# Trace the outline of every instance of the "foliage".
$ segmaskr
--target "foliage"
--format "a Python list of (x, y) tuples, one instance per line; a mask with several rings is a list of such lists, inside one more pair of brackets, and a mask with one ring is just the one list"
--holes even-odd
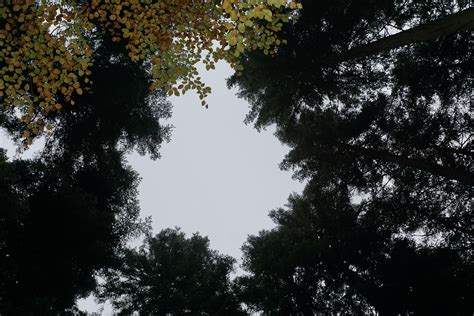
[(98, 154), (72, 166), (63, 162), (32, 160), (18, 160), (7, 162), (4, 155), (0, 163), (0, 198), (2, 202), (2, 210), (0, 214), (0, 272), (0, 313), (8, 315), (45, 314), (55, 314), (73, 306), (77, 298), (89, 294), (96, 286), (95, 273), (113, 264), (129, 239), (148, 230), (148, 223), (140, 220), (138, 203), (136, 199), (138, 179), (137, 174), (127, 166), (123, 166), (123, 155), (114, 150)]
[[(383, 52), (346, 59), (340, 57), (371, 42), (375, 43), (394, 32), (452, 15), (468, 6), (463, 0), (442, 2), (346, 0), (303, 1), (304, 8), (294, 20), (299, 4), (281, 0), (231, 0), (217, 1), (163, 0), (73, 0), (61, 2), (11, 0), (0, 2), (0, 126), (27, 145), (50, 125), (54, 126), (38, 159), (8, 161), (0, 151), (0, 314), (53, 314), (71, 310), (74, 300), (97, 289), (95, 275), (104, 273), (101, 299), (111, 298), (122, 313), (240, 314), (239, 298), (253, 310), (286, 314), (342, 313), (421, 314), (472, 314), (474, 308), (467, 295), (472, 292), (472, 165), (470, 112), (472, 51), (469, 32), (460, 32)], [(157, 159), (161, 143), (169, 139), (170, 127), (161, 123), (172, 114), (166, 94), (196, 89), (202, 99), (210, 92), (197, 76), (196, 63), (203, 61), (209, 69), (220, 59), (228, 60), (240, 73), (229, 80), (252, 105), (248, 118), (260, 129), (276, 123), (278, 138), (291, 148), (281, 167), (295, 170), (295, 177), (310, 181), (302, 196), (291, 196), (288, 207), (271, 213), (278, 227), (250, 237), (244, 248), (244, 267), (250, 275), (229, 281), (235, 260), (210, 249), (208, 239), (195, 234), (191, 239), (175, 228), (146, 239), (143, 248), (125, 249), (126, 240), (148, 230), (148, 223), (138, 218), (137, 175), (125, 163), (124, 155), (133, 149)]]
[(106, 299), (111, 299), (115, 308), (119, 309), (121, 314), (129, 314), (135, 311), (145, 314), (162, 314), (221, 315), (229, 315), (240, 314), (239, 305), (232, 292), (229, 274), (233, 271), (234, 259), (220, 254), (209, 248), (209, 240), (196, 234), (188, 238), (178, 229), (165, 229), (154, 237), (149, 236), (140, 250), (128, 249), (123, 255), (121, 265), (115, 269), (108, 271), (106, 281), (102, 289), (101, 298)]
[(56, 129), (50, 136), (47, 150), (71, 155), (82, 154), (104, 148), (118, 146), (122, 150), (126, 151), (134, 149), (143, 154), (149, 153), (153, 159), (159, 157), (159, 148), (162, 143), (169, 140), (171, 128), (161, 122), (171, 117), (171, 105), (167, 100), (162, 90), (150, 91), (148, 88), (153, 79), (144, 66), (137, 65), (128, 59), (123, 49), (115, 49), (113, 44), (105, 38), (92, 56), (93, 64), (91, 77), (93, 81), (91, 88), (93, 92), (76, 99), (78, 107), (64, 113), (56, 125)]
[[(40, 155), (32, 160), (16, 160), (9, 162), (3, 157), (0, 169), (0, 198), (2, 205), (0, 212), (0, 237), (1, 269), (0, 314), (55, 314), (69, 309), (79, 297), (86, 296), (96, 289), (96, 276), (103, 270), (119, 264), (118, 259), (127, 241), (146, 231), (149, 223), (140, 219), (137, 197), (138, 175), (127, 166), (124, 157), (127, 150), (136, 149), (142, 153), (148, 153), (155, 158), (159, 156), (158, 149), (162, 142), (168, 139), (170, 128), (161, 124), (160, 120), (170, 117), (170, 105), (160, 91), (150, 92), (148, 87), (151, 77), (143, 66), (137, 65), (124, 56), (123, 50), (117, 49), (107, 39), (96, 38), (96, 49), (91, 56), (93, 62), (93, 91), (76, 99), (78, 108), (65, 112)], [(12, 116), (2, 115), (0, 122), (12, 135), (18, 135), (22, 128)]]
[[(395, 26), (401, 28), (451, 14), (466, 4), (447, 1), (441, 5), (430, 3), (381, 1), (374, 5), (369, 1), (348, 2), (339, 1), (303, 2), (304, 7), (298, 20), (286, 26), (282, 32), (289, 44), (279, 47), (275, 58), (270, 58), (254, 53), (241, 58), (245, 69), (241, 76), (234, 75), (229, 84), (239, 85), (241, 96), (247, 98), (252, 106), (247, 122), (254, 121), (257, 129), (276, 123), (278, 139), (292, 148), (281, 166), (286, 169), (294, 169), (298, 179), (313, 179), (324, 186), (339, 182), (349, 185), (352, 195), (364, 198), (363, 206), (370, 209), (380, 201), (392, 200), (393, 216), (406, 221), (403, 230), (411, 234), (420, 229), (428, 235), (442, 233), (446, 241), (455, 242), (460, 247), (471, 244), (472, 236), (471, 217), (469, 212), (473, 181), (470, 127), (473, 122), (469, 114), (470, 86), (470, 65), (472, 61), (472, 47), (469, 43), (469, 31), (404, 47), (377, 55), (330, 65), (324, 61), (353, 47), (383, 36), (382, 30)], [(410, 222), (410, 212), (418, 213), (417, 222)]]
[(15, 0), (11, 1), (1, 1), (0, 6), (0, 102), (3, 111), (12, 111), (19, 110), (21, 114), (21, 120), (26, 128), (23, 135), (28, 145), (34, 136), (42, 133), (46, 125), (44, 118), (48, 113), (60, 111), (66, 102), (71, 102), (75, 94), (82, 94), (87, 78), (90, 73), (89, 66), (90, 48), (73, 29), (61, 25), (61, 23), (68, 24), (75, 16), (74, 12), (63, 6), (56, 4), (36, 3), (32, 0)]
[(91, 56), (95, 47), (93, 33), (105, 34), (117, 45), (125, 48), (131, 61), (149, 66), (154, 79), (149, 88), (161, 90), (178, 95), (190, 89), (195, 89), (203, 100), (211, 89), (205, 86), (197, 75), (196, 64), (203, 59), (208, 68), (213, 68), (216, 61), (223, 59), (228, 61), (237, 68), (236, 58), (244, 51), (258, 49), (268, 53), (281, 43), (276, 34), (290, 15), (290, 10), (300, 6), (295, 3), (282, 0), (260, 1), (226, 0), (221, 3), (213, 0), (200, 1), (182, 0), (115, 0), (55, 1), (10, 0), (0, 3), (0, 101), (4, 111), (20, 112), (24, 128), (23, 137), (27, 145), (48, 126), (50, 118), (70, 109), (76, 102), (76, 98), (82, 96), (90, 87), (93, 62)]
[(466, 299), (472, 290), (472, 205), (472, 119), (470, 115), (472, 48), (469, 32), (464, 31), (387, 50), (375, 55), (370, 54), (334, 63), (353, 49), (382, 39), (395, 32), (448, 16), (468, 7), (468, 2), (370, 1), (355, 1), (304, 1), (299, 18), (284, 26), (281, 34), (288, 44), (279, 47), (272, 58), (254, 51), (240, 57), (245, 71), (230, 78), (229, 85), (239, 87), (239, 94), (250, 102), (251, 109), (246, 120), (261, 129), (276, 124), (276, 136), (291, 149), (281, 166), (295, 171), (295, 178), (310, 181), (303, 195), (291, 198), (288, 209), (271, 213), (279, 227), (250, 238), (244, 248), (245, 258), (244, 266), (251, 274), (239, 280), (244, 301), (255, 309), (271, 313), (300, 314), (347, 312), (363, 315), (377, 309), (381, 313), (448, 314), (458, 310), (460, 314), (471, 314), (474, 306)]
[(445, 314), (468, 315), (474, 310), (474, 306), (469, 299), (473, 284), (473, 270), (469, 259), (464, 257), (463, 251), (452, 249), (442, 244), (428, 244), (414, 241), (399, 233), (399, 224), (394, 221), (387, 220), (383, 205), (366, 213), (361, 212), (361, 205), (351, 203), (347, 188), (340, 186), (331, 190), (322, 189), (312, 182), (301, 196), (291, 196), (287, 208), (274, 211), (270, 215), (277, 225), (273, 230), (260, 232), (259, 236), (250, 236), (244, 247), (244, 267), (250, 274), (239, 278), (237, 282), (240, 286), (240, 298), (254, 310), (295, 315), (320, 313), (324, 314), (345, 313), (364, 315), (377, 311), (383, 315), (394, 315), (412, 313), (423, 315)]

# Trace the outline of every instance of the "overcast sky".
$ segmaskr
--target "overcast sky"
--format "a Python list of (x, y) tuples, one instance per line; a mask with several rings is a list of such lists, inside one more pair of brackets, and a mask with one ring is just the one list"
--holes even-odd
[(139, 189), (142, 212), (144, 216), (152, 215), (154, 233), (163, 228), (179, 226), (187, 233), (198, 232), (209, 237), (212, 247), (223, 253), (240, 258), (240, 247), (248, 235), (273, 226), (267, 215), (270, 210), (285, 204), (289, 194), (302, 191), (302, 184), (291, 179), (291, 174), (280, 170), (277, 166), (288, 150), (280, 144), (273, 134), (273, 129), (259, 132), (250, 125), (245, 125), (243, 121), (248, 110), (248, 104), (243, 100), (237, 98), (236, 91), (227, 89), (225, 79), (232, 73), (225, 64), (220, 64), (216, 71), (203, 73), (203, 78), (213, 89), (207, 110), (200, 106), (197, 96), (193, 94), (172, 98), (173, 108), (173, 117), (169, 122), (175, 126), (170, 143), (164, 144), (161, 152), (162, 158), (156, 161), (134, 154), (129, 157), (129, 163), (140, 173), (142, 180)]
[[(170, 98), (173, 104), (173, 117), (167, 122), (175, 126), (170, 143), (164, 144), (161, 150), (162, 158), (154, 161), (148, 157), (131, 154), (128, 158), (129, 162), (142, 178), (139, 188), (139, 194), (142, 216), (151, 216), (153, 221), (153, 232), (158, 233), (161, 229), (178, 226), (188, 235), (196, 232), (209, 237), (212, 248), (240, 260), (241, 254), (240, 248), (250, 234), (257, 234), (260, 230), (270, 228), (274, 225), (267, 216), (269, 211), (285, 204), (288, 196), (293, 192), (301, 192), (303, 184), (291, 179), (291, 174), (280, 170), (277, 166), (288, 150), (273, 135), (273, 128), (258, 133), (251, 125), (245, 125), (243, 121), (248, 110), (247, 102), (237, 98), (236, 91), (227, 89), (225, 79), (230, 76), (232, 70), (225, 64), (220, 62), (214, 71), (202, 73), (203, 80), (212, 87), (212, 93), (208, 99), (209, 109), (199, 106), (199, 98), (192, 92), (183, 96)], [(90, 312), (97, 311), (98, 307), (91, 299), (80, 301), (79, 307)], [(4, 136), (0, 141), (0, 147), (9, 148), (9, 157), (13, 154), (13, 147)], [(110, 307), (105, 306), (103, 315), (110, 314)]]

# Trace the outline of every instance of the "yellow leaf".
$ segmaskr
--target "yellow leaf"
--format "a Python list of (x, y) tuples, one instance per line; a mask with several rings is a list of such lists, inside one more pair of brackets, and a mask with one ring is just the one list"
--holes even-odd
[(237, 38), (235, 36), (231, 36), (230, 35), (229, 40), (228, 42), (230, 46), (235, 46), (237, 43)]

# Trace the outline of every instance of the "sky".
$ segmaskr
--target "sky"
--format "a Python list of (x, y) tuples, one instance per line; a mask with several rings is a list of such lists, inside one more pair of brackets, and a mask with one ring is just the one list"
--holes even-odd
[(291, 178), (291, 173), (279, 170), (278, 165), (289, 149), (282, 146), (273, 134), (273, 128), (259, 132), (250, 125), (245, 125), (243, 121), (248, 111), (248, 102), (237, 98), (236, 91), (227, 88), (225, 79), (230, 76), (231, 70), (222, 62), (215, 71), (202, 73), (203, 80), (214, 89), (208, 100), (209, 109), (202, 108), (195, 94), (172, 98), (173, 108), (173, 118), (168, 122), (174, 126), (170, 143), (164, 144), (161, 150), (162, 158), (156, 161), (134, 154), (129, 157), (129, 163), (140, 173), (142, 180), (139, 189), (142, 212), (143, 216), (152, 216), (154, 233), (164, 228), (177, 226), (187, 233), (197, 232), (209, 237), (212, 248), (240, 259), (240, 247), (249, 235), (274, 226), (267, 215), (270, 210), (284, 205), (290, 193), (301, 191), (303, 185)]
[[(285, 205), (288, 197), (293, 192), (300, 193), (304, 185), (291, 177), (291, 173), (280, 170), (278, 165), (288, 151), (273, 135), (273, 128), (259, 132), (250, 125), (245, 125), (243, 121), (248, 111), (249, 104), (236, 96), (236, 90), (229, 90), (226, 85), (226, 79), (233, 73), (226, 63), (219, 63), (214, 71), (201, 72), (201, 77), (213, 90), (208, 99), (209, 109), (202, 107), (196, 94), (189, 92), (183, 96), (169, 98), (173, 105), (173, 117), (165, 122), (174, 126), (170, 142), (163, 144), (160, 159), (154, 161), (148, 156), (141, 156), (133, 153), (128, 156), (128, 163), (140, 174), (139, 197), (142, 217), (151, 216), (155, 235), (163, 228), (180, 227), (188, 236), (196, 232), (209, 237), (211, 248), (240, 260), (241, 256), (240, 248), (249, 235), (256, 234), (263, 229), (268, 229), (274, 226), (268, 216), (268, 211)], [(103, 307), (103, 316), (111, 313), (109, 304), (102, 306), (95, 303), (93, 297), (78, 302), (80, 309), (93, 313)], [(4, 135), (0, 139), (0, 147), (9, 148), (9, 157), (14, 153), (14, 148)], [(42, 145), (37, 144), (25, 157), (29, 156)], [(139, 245), (139, 241), (135, 241), (132, 245)]]

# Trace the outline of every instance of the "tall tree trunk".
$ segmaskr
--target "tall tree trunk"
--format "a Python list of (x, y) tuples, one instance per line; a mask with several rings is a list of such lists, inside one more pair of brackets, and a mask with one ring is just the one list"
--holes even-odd
[(453, 167), (444, 166), (427, 160), (422, 158), (410, 158), (394, 154), (384, 150), (373, 149), (355, 145), (351, 145), (340, 143), (337, 146), (348, 151), (360, 156), (366, 156), (378, 160), (386, 161), (413, 168), (450, 179), (458, 181), (463, 184), (473, 186), (474, 184), (474, 174), (469, 170)]
[(332, 64), (336, 64), (341, 62), (373, 55), (414, 43), (422, 42), (464, 31), (474, 29), (474, 8), (470, 8), (436, 20), (398, 33), (381, 39), (374, 42), (359, 46), (328, 59), (325, 63)]

